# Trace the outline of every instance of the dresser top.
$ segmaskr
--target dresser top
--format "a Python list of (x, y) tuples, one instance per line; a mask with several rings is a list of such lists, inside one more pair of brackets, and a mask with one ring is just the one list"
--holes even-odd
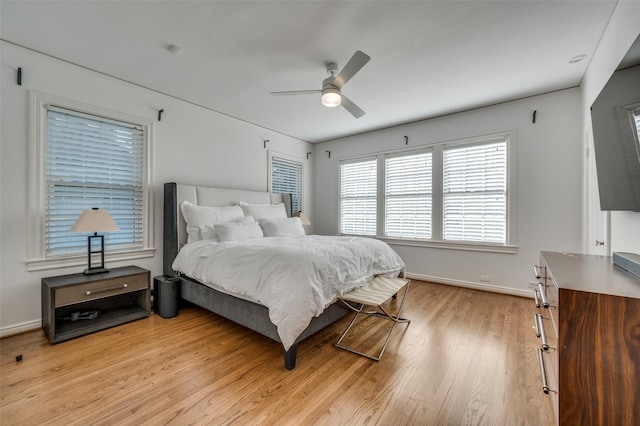
[(548, 273), (559, 288), (640, 299), (640, 277), (633, 274), (613, 264), (612, 257), (606, 256), (553, 252), (542, 251), (541, 255), (548, 268)]

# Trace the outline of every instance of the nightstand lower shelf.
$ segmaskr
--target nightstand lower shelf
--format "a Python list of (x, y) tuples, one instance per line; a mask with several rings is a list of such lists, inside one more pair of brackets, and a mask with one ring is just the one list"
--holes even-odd
[(128, 322), (147, 317), (149, 315), (148, 311), (136, 305), (114, 308), (104, 311), (100, 311), (100, 315), (96, 318), (92, 320), (79, 320), (75, 321), (65, 320), (56, 320), (56, 334), (51, 343), (56, 343), (108, 328)]

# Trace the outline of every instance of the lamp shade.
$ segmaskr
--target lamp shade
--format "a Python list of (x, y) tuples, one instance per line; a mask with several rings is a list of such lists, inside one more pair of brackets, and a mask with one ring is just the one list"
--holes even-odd
[(307, 215), (303, 212), (297, 212), (292, 215), (295, 217), (299, 217), (301, 220), (303, 225), (311, 225), (311, 223)]
[(107, 211), (95, 208), (91, 210), (84, 210), (78, 218), (71, 229), (71, 232), (81, 233), (92, 232), (118, 231), (120, 229)]

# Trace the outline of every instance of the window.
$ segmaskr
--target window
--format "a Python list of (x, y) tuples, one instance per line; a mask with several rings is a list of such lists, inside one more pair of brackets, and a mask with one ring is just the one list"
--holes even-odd
[(45, 237), (46, 257), (86, 252), (86, 235), (69, 231), (82, 211), (96, 207), (110, 213), (121, 231), (105, 234), (105, 251), (143, 248), (143, 166), (144, 137), (142, 127), (83, 115), (53, 107), (47, 107), (47, 135), (45, 161)]
[(506, 244), (506, 142), (492, 143), (443, 149), (443, 210), (444, 240), (486, 242)]
[(95, 108), (37, 95), (34, 102), (37, 117), (34, 156), (33, 203), (30, 208), (33, 213), (33, 239), (30, 243), (29, 270), (33, 270), (82, 264), (86, 262), (87, 234), (69, 232), (83, 210), (97, 208), (108, 211), (119, 227), (119, 231), (104, 233), (105, 252), (108, 261), (119, 260), (153, 255), (149, 206), (151, 201), (148, 189), (149, 122), (124, 121), (129, 116), (107, 117), (106, 113)]
[(403, 237), (425, 239), (431, 239), (432, 195), (432, 152), (393, 157), (385, 159), (385, 235), (391, 237)]
[(286, 193), (291, 194), (292, 199), (291, 203), (292, 212), (297, 212), (302, 211), (303, 207), (302, 201), (303, 183), (303, 164), (298, 161), (286, 159), (279, 157), (271, 156), (271, 192), (280, 193)]
[(382, 153), (373, 158), (351, 160), (340, 163), (340, 232), (344, 234), (368, 235), (391, 239), (398, 242), (458, 245), (463, 244), (462, 248), (482, 245), (488, 250), (511, 251), (494, 247), (510, 245), (509, 219), (510, 201), (508, 197), (509, 163), (511, 134), (507, 132), (501, 134), (436, 144), (409, 152)]
[(344, 234), (363, 235), (376, 235), (377, 185), (377, 159), (366, 161), (340, 164), (340, 191), (341, 195), (340, 210), (340, 232)]

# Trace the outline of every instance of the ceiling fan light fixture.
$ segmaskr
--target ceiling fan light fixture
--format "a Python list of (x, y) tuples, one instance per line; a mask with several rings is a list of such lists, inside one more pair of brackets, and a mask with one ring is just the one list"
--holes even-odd
[(330, 88), (323, 90), (321, 101), (323, 106), (330, 107), (335, 107), (340, 106), (342, 101), (340, 93), (337, 89)]

